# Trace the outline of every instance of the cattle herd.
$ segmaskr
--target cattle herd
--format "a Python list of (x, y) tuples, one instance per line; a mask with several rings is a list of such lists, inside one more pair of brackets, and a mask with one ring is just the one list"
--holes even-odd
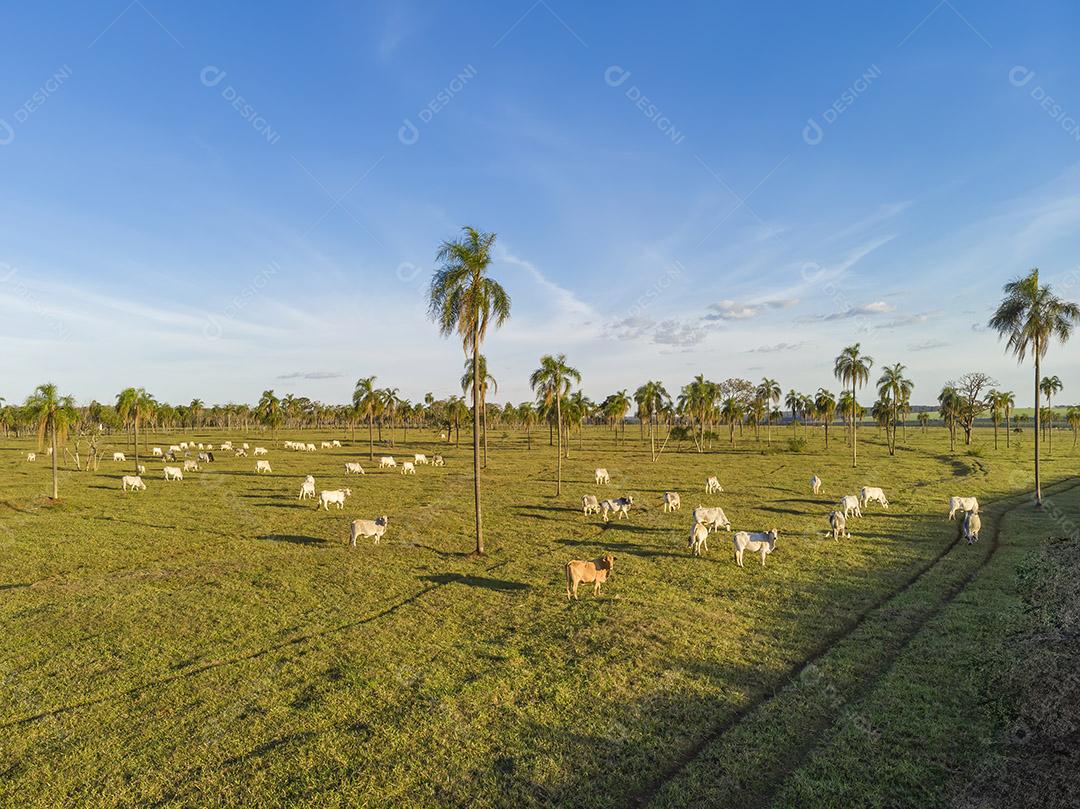
[[(183, 481), (185, 472), (200, 471), (200, 465), (214, 462), (214, 444), (182, 442), (167, 448), (153, 447), (151, 455), (162, 460), (164, 481)], [(843, 495), (828, 516), (829, 534), (834, 540), (851, 537), (847, 521), (861, 517), (869, 504), (876, 504), (887, 510), (890, 503), (880, 487), (864, 486), (858, 494)], [(708, 551), (708, 536), (717, 529), (732, 532), (732, 525), (721, 506), (699, 506), (693, 510), (687, 547), (693, 556), (701, 556)], [(583, 582), (594, 584), (594, 594), (613, 571), (614, 557), (608, 554), (592, 561), (572, 560), (565, 565), (566, 593), (568, 599), (576, 599), (578, 585)], [(763, 532), (735, 531), (732, 536), (735, 562), (741, 568), (745, 551), (758, 555), (764, 568), (767, 556), (775, 550), (779, 532), (774, 528)], [(586, 494), (580, 499), (585, 516), (597, 514), (606, 524), (611, 518), (627, 520), (635, 499), (630, 495), (600, 500), (596, 495)], [(948, 520), (962, 512), (962, 534), (969, 544), (978, 541), (981, 524), (978, 500), (974, 497), (953, 496), (949, 501)], [(352, 494), (349, 488), (317, 491), (315, 478), (308, 474), (301, 483), (298, 500), (315, 499), (316, 507), (328, 511), (332, 504), (343, 511), (345, 500)], [(415, 453), (411, 460), (398, 461), (393, 456), (381, 456), (379, 469), (400, 469), (401, 475), (415, 475), (417, 466), (445, 466), (443, 456)], [(355, 547), (358, 538), (371, 538), (377, 545), (388, 527), (389, 517), (382, 515), (372, 520), (356, 519), (350, 524), (350, 546)], [(121, 491), (147, 491), (142, 476), (147, 469), (140, 463), (136, 474), (121, 477)], [(254, 474), (272, 474), (266, 447), (256, 446), (251, 450), (255, 460)], [(665, 491), (662, 497), (662, 511), (671, 513), (682, 509), (679, 492)], [(235, 457), (247, 457), (248, 443), (234, 447), (230, 440), (219, 445), (219, 452), (232, 452)], [(316, 452), (315, 443), (284, 441), (284, 448), (302, 452)], [(705, 493), (710, 494), (724, 493), (717, 476), (711, 475), (705, 480)], [(596, 485), (610, 485), (611, 477), (607, 468), (595, 468), (594, 478)], [(365, 475), (364, 468), (358, 462), (344, 462), (345, 475)], [(810, 479), (811, 494), (822, 494), (823, 482), (815, 473)], [(340, 448), (341, 441), (321, 441), (321, 449)], [(111, 458), (116, 462), (127, 462), (124, 452), (114, 452)], [(36, 453), (27, 453), (27, 463), (36, 461)], [(197, 453), (196, 458), (187, 458), (189, 452)]]

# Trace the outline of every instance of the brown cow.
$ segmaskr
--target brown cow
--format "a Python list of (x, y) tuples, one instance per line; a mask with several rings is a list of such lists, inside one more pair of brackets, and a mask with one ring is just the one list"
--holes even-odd
[(567, 597), (577, 600), (577, 591), (579, 583), (594, 583), (594, 594), (598, 595), (600, 591), (600, 586), (613, 572), (614, 556), (609, 554), (591, 561), (572, 560), (566, 564), (565, 568)]

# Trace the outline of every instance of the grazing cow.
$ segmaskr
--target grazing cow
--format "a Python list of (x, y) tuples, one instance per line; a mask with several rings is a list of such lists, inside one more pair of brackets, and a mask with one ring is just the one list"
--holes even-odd
[[(268, 450), (266, 448), (258, 446), (254, 448), (253, 455), (256, 456), (264, 456), (268, 454)], [(248, 447), (245, 445), (245, 449)]]
[(163, 457), (163, 452), (161, 447), (152, 447), (152, 456), (157, 457)]
[(815, 474), (811, 477), (810, 482), (812, 493), (816, 495), (821, 493), (822, 485), (822, 480)]
[(977, 511), (967, 511), (964, 516), (963, 531), (969, 545), (978, 541), (981, 528), (981, 518)]
[(662, 508), (664, 512), (672, 512), (681, 508), (681, 502), (680, 495), (676, 492), (669, 492), (664, 492)]
[(199, 471), (198, 462), (194, 460), (186, 459), (183, 462), (183, 471)]
[(234, 457), (247, 457), (247, 453), (243, 446), (234, 450)]
[(212, 443), (208, 443), (206, 446), (206, 450), (208, 451), (212, 451), (214, 449), (214, 445)]
[(385, 456), (381, 456), (379, 464), (379, 468), (384, 468), (388, 467), (395, 468), (397, 465), (395, 460), (393, 457)]
[(594, 473), (596, 485), (609, 484), (610, 482), (610, 476), (606, 468), (596, 468)]
[(843, 512), (834, 509), (829, 516), (829, 521), (833, 539), (836, 540), (840, 537), (850, 538), (850, 533), (848, 533), (846, 526), (846, 518)]
[(723, 529), (731, 532), (732, 527), (722, 508), (718, 507), (706, 507), (699, 505), (693, 512), (694, 524), (703, 524), (709, 531)]
[(264, 473), (272, 473), (270, 462), (265, 460), (257, 460), (255, 466), (255, 474)]
[(437, 454), (433, 456), (432, 461), (432, 465), (436, 467), (441, 467), (445, 466), (445, 462), (443, 456)]
[(250, 448), (248, 442), (247, 444), (246, 442), (242, 444), (242, 447), (244, 450), (248, 450)]
[(608, 499), (601, 502), (600, 504), (603, 520), (607, 523), (609, 513), (613, 513), (617, 516), (628, 517), (628, 512), (633, 503), (632, 495), (615, 499)]
[(410, 461), (404, 461), (401, 466), (401, 474), (404, 475), (410, 474), (411, 475), (415, 475), (415, 467), (414, 462)]
[(112, 456), (112, 461), (122, 462), (126, 462), (126, 457), (124, 453), (120, 452), (114, 452)]
[(36, 460), (36, 453), (31, 452), (27, 454), (26, 458), (27, 462), (35, 462)]
[(949, 512), (948, 519), (952, 521), (957, 511), (978, 513), (979, 509), (977, 498), (973, 497), (950, 497), (949, 504)]
[(324, 510), (328, 510), (329, 503), (335, 503), (339, 509), (343, 509), (345, 498), (351, 495), (351, 490), (347, 488), (342, 490), (324, 490), (319, 493), (320, 504)]
[(205, 463), (213, 462), (214, 457), (212, 452), (199, 452), (198, 455), (198, 461)]
[(747, 549), (752, 553), (760, 553), (762, 566), (765, 567), (765, 557), (775, 549), (775, 544), (778, 538), (778, 529), (773, 529), (768, 532), (736, 532), (733, 537), (733, 543), (735, 551), (735, 556), (738, 566), (743, 567), (743, 554)]
[(357, 519), (352, 522), (350, 532), (351, 546), (356, 548), (356, 541), (358, 537), (365, 538), (374, 538), (374, 544), (378, 544), (385, 532), (388, 525), (388, 517), (384, 515), (373, 520), (369, 520)]
[(177, 462), (177, 456), (175, 452), (171, 451), (166, 452), (163, 458), (164, 461), (174, 462), (173, 463)]
[(332, 446), (331, 442), (327, 441), (324, 441), (320, 442), (320, 448), (323, 449), (330, 449)]
[(357, 474), (364, 475), (365, 473), (360, 464), (355, 462), (347, 462), (344, 464), (345, 468), (345, 474)]
[(601, 584), (607, 581), (608, 577), (613, 574), (614, 555), (608, 554), (591, 561), (572, 560), (565, 565), (566, 592), (568, 600), (577, 598), (577, 590), (580, 583), (594, 583), (594, 595), (599, 595)]
[(341, 442), (338, 440), (333, 440), (329, 443), (331, 443), (332, 447), (339, 448), (342, 446)]
[(178, 445), (171, 445), (168, 449), (168, 453), (174, 454), (182, 452), (182, 448)]
[(583, 495), (582, 500), (582, 506), (584, 514), (588, 515), (592, 513), (600, 513), (600, 505), (595, 495)]
[(839, 502), (839, 508), (843, 513), (846, 518), (853, 515), (858, 517), (862, 517), (859, 498), (855, 495), (844, 495)]
[(220, 451), (233, 451), (232, 441), (225, 441), (220, 446)]
[(711, 476), (707, 478), (706, 487), (706, 493), (721, 493), (723, 490), (716, 476)]
[(164, 474), (164, 478), (166, 481), (173, 480), (183, 481), (183, 472), (180, 467), (164, 466), (163, 468)]
[(307, 443), (304, 447), (308, 452), (312, 452), (316, 451), (316, 447), (314, 443)]
[(414, 456), (414, 463), (417, 465), (428, 465), (429, 461), (426, 455), (422, 453), (415, 453)]
[(202, 450), (204, 450), (204, 444), (200, 442), (200, 443), (197, 444), (197, 449), (201, 451)]
[(145, 491), (146, 487), (141, 477), (137, 475), (133, 476), (129, 475), (122, 476), (122, 490), (125, 491), (131, 490), (136, 491), (140, 490)]
[(862, 487), (860, 494), (860, 499), (862, 507), (866, 507), (871, 502), (876, 502), (881, 504), (885, 509), (889, 509), (889, 504), (882, 489), (878, 487)]
[(304, 499), (309, 498), (314, 499), (316, 495), (315, 490), (315, 478), (309, 474), (302, 483), (298, 499)]
[(694, 523), (691, 529), (688, 544), (694, 556), (701, 556), (703, 552), (707, 551), (707, 540), (709, 531), (705, 524), (701, 523)]

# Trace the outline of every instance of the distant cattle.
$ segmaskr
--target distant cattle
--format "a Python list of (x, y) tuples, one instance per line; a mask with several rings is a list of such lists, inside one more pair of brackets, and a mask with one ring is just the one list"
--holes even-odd
[(315, 480), (313, 476), (309, 475), (302, 482), (298, 499), (315, 499)]
[[(258, 446), (254, 448), (253, 453), (254, 456), (264, 456), (268, 454), (268, 450), (266, 448)], [(247, 445), (245, 443), (244, 448), (247, 449)]]
[(141, 477), (137, 475), (134, 476), (126, 475), (122, 477), (122, 490), (126, 491), (130, 490), (135, 491), (145, 491), (146, 487)]
[(778, 532), (776, 528), (768, 532), (736, 532), (733, 536), (733, 543), (737, 565), (743, 568), (743, 553), (748, 550), (752, 553), (760, 553), (762, 566), (765, 566), (765, 557), (775, 549), (775, 544), (778, 538)]
[(702, 523), (695, 522), (691, 527), (688, 543), (688, 547), (691, 549), (694, 556), (701, 556), (703, 552), (707, 551), (707, 540), (709, 533), (707, 526)]
[(164, 479), (167, 481), (174, 480), (183, 481), (183, 472), (180, 467), (166, 466), (163, 467), (164, 475)]
[(662, 508), (664, 512), (672, 512), (681, 508), (681, 499), (678, 492), (664, 492), (663, 499)]
[(834, 541), (841, 537), (850, 538), (846, 525), (846, 518), (843, 512), (835, 510), (830, 513), (829, 518), (830, 528)]
[(340, 448), (342, 445), (340, 441), (338, 440), (333, 440), (332, 439), (331, 444), (333, 447)]
[(871, 502), (877, 502), (885, 508), (889, 509), (889, 504), (882, 489), (878, 487), (863, 487), (860, 493), (861, 506), (865, 507)]
[(183, 461), (183, 471), (199, 471), (198, 461), (194, 460), (187, 459)]
[(706, 493), (721, 493), (723, 490), (716, 476), (711, 476), (707, 478), (706, 485)]
[(432, 456), (432, 465), (436, 467), (441, 467), (445, 466), (445, 461), (443, 456), (437, 454)]
[(397, 464), (394, 458), (389, 456), (381, 456), (379, 464), (379, 468), (396, 468)]
[(430, 464), (426, 454), (420, 453), (415, 453), (414, 456), (414, 463), (417, 465), (425, 465)]
[(28, 462), (35, 462), (36, 460), (36, 453), (30, 452), (31, 453), (27, 453), (26, 460)]
[(598, 500), (595, 495), (584, 495), (582, 498), (582, 506), (584, 514), (588, 515), (592, 513), (600, 514), (600, 506)]
[(591, 561), (572, 560), (565, 565), (566, 592), (568, 600), (577, 598), (577, 590), (580, 583), (594, 583), (594, 595), (599, 595), (601, 586), (613, 572), (614, 555), (608, 554)]
[(155, 457), (163, 457), (163, 452), (161, 447), (152, 447), (152, 455)]
[(822, 481), (816, 474), (811, 477), (810, 481), (811, 489), (812, 493), (816, 495), (821, 493), (822, 485)]
[(839, 502), (839, 508), (846, 518), (853, 515), (858, 517), (862, 517), (859, 497), (855, 495), (844, 495)]
[(385, 532), (388, 525), (388, 519), (385, 515), (372, 520), (367, 520), (357, 519), (352, 522), (350, 532), (351, 546), (355, 548), (357, 538), (374, 538), (374, 544), (378, 544)]
[(609, 513), (613, 513), (617, 517), (627, 518), (629, 510), (633, 504), (633, 496), (627, 496), (614, 499), (606, 499), (600, 503), (601, 513), (605, 523), (609, 520)]
[(112, 461), (122, 462), (126, 461), (126, 457), (124, 453), (120, 452), (114, 452), (112, 456)]
[(410, 461), (404, 461), (401, 466), (401, 475), (415, 475), (415, 467), (414, 462)]
[(271, 465), (270, 465), (269, 461), (263, 460), (257, 460), (255, 466), (255, 474), (264, 473), (272, 473)]
[(351, 474), (357, 474), (364, 475), (365, 473), (360, 464), (355, 462), (346, 462), (344, 465), (346, 475)]
[(351, 495), (351, 490), (347, 488), (342, 490), (324, 490), (319, 493), (320, 506), (325, 510), (329, 510), (329, 504), (335, 504), (339, 509), (343, 509), (345, 498)]
[(705, 507), (700, 505), (693, 512), (693, 520), (694, 524), (703, 524), (710, 531), (722, 529), (730, 531), (732, 527), (722, 508), (718, 507)]
[(596, 468), (594, 472), (595, 481), (596, 485), (609, 484), (610, 482), (610, 476), (606, 468)]

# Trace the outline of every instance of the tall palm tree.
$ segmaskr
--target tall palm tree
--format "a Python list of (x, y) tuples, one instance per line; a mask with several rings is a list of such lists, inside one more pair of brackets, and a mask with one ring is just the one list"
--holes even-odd
[(828, 433), (829, 427), (834, 419), (837, 405), (835, 397), (831, 392), (824, 388), (819, 388), (814, 399), (815, 407), (823, 423), (825, 435), (825, 448), (828, 449)]
[[(476, 369), (481, 347), (490, 324), (500, 327), (510, 315), (511, 299), (501, 285), (486, 274), (492, 260), (492, 248), (496, 238), (495, 233), (485, 233), (471, 227), (465, 227), (461, 239), (443, 241), (435, 257), (439, 265), (432, 278), (429, 290), (429, 313), (444, 337), (456, 333), (460, 336), (466, 357), (471, 357)], [(483, 541), (480, 484), (480, 407), (473, 406), (474, 490), (477, 556), (484, 554)], [(480, 402), (480, 374), (473, 374), (473, 403)]]
[(26, 401), (24, 411), (30, 422), (36, 424), (38, 450), (42, 448), (46, 435), (48, 435), (51, 449), (52, 469), (52, 500), (58, 500), (58, 451), (65, 441), (70, 427), (78, 418), (73, 398), (69, 396), (60, 396), (56, 384), (46, 383), (37, 387), (32, 395)]
[(534, 406), (530, 403), (526, 402), (521, 404), (516, 408), (518, 420), (526, 432), (527, 441), (529, 450), (532, 450), (531, 435), (532, 428), (536, 425), (538, 419), (537, 411)]
[[(498, 392), (497, 380), (488, 372), (486, 365), (486, 358), (481, 354), (476, 359), (468, 358), (465, 362), (465, 372), (461, 378), (461, 386), (464, 394), (468, 394), (473, 388), (474, 362), (478, 364), (480, 370), (479, 374), (480, 378), (479, 388), (480, 404), (482, 415), (483, 452), (483, 467), (487, 468), (487, 457), (488, 453), (486, 401), (489, 385), (496, 396)], [(476, 407), (475, 400), (472, 406)]]
[(857, 425), (858, 419), (857, 388), (863, 386), (869, 380), (869, 371), (873, 364), (873, 358), (861, 354), (860, 344), (856, 343), (843, 349), (834, 362), (834, 375), (842, 384), (850, 385), (851, 401), (851, 439), (853, 468), (857, 467)]
[(530, 386), (536, 393), (542, 406), (550, 411), (551, 405), (555, 406), (555, 420), (558, 439), (557, 452), (557, 480), (556, 495), (561, 495), (561, 473), (563, 452), (562, 445), (562, 400), (569, 392), (572, 380), (580, 384), (581, 378), (580, 372), (567, 364), (565, 354), (543, 356), (540, 361), (540, 367), (530, 375)]
[(262, 394), (256, 408), (256, 415), (263, 423), (270, 427), (272, 436), (276, 433), (276, 428), (282, 423), (283, 418), (283, 414), (281, 406), (281, 401), (275, 394), (273, 390), (266, 390)]
[(758, 386), (756, 392), (758, 397), (762, 399), (766, 405), (767, 442), (771, 446), (771, 411), (779, 404), (782, 394), (782, 390), (777, 380), (771, 378), (765, 377)]
[(791, 411), (793, 430), (797, 434), (797, 419), (798, 413), (802, 400), (801, 395), (792, 388), (785, 398), (784, 405)]
[(950, 438), (950, 452), (955, 450), (955, 440), (956, 424), (964, 409), (964, 402), (960, 393), (953, 387), (945, 385), (938, 397), (939, 411), (948, 430)]
[(378, 391), (379, 406), (382, 415), (389, 418), (390, 422), (389, 427), (390, 436), (389, 441), (390, 445), (394, 446), (394, 438), (395, 416), (400, 403), (399, 393), (399, 389), (387, 387)]
[(1057, 375), (1044, 377), (1040, 383), (1040, 391), (1046, 396), (1048, 415), (1049, 415), (1047, 432), (1049, 440), (1048, 447), (1048, 451), (1052, 456), (1053, 420), (1053, 413), (1051, 401), (1053, 397), (1062, 391), (1063, 387), (1061, 380)]
[[(896, 441), (896, 424), (902, 402), (909, 400), (914, 384), (904, 376), (905, 366), (899, 362), (891, 366), (886, 366), (877, 382), (877, 391), (885, 406), (885, 412), (887, 419), (885, 424), (887, 444), (890, 455), (895, 455)], [(891, 440), (889, 435), (891, 425)]]
[(1069, 408), (1066, 414), (1066, 421), (1072, 430), (1074, 438), (1073, 445), (1073, 450), (1076, 447), (1078, 431), (1080, 431), (1080, 407), (1074, 406)]
[(138, 473), (139, 459), (138, 445), (139, 429), (140, 423), (152, 416), (156, 404), (152, 396), (143, 388), (128, 387), (118, 394), (115, 408), (118, 415), (125, 425), (131, 425), (133, 429), (134, 445), (134, 465), (136, 474)]
[(376, 376), (360, 378), (355, 384), (352, 399), (355, 413), (361, 419), (367, 419), (369, 435), (369, 460), (373, 460), (374, 426), (374, 419), (380, 405), (380, 393), (375, 387)]
[(925, 412), (920, 412), (917, 416), (917, 420), (921, 426), (924, 434), (925, 434), (930, 418), (929, 413)]
[(1003, 290), (1005, 297), (988, 323), (1002, 337), (1007, 337), (1007, 350), (1011, 350), (1021, 364), (1030, 351), (1034, 359), (1035, 431), (1035, 495), (1037, 504), (1042, 507), (1039, 449), (1039, 423), (1041, 363), (1053, 338), (1063, 343), (1067, 342), (1080, 315), (1080, 308), (1074, 303), (1065, 301), (1054, 295), (1049, 285), (1039, 285), (1038, 268), (1033, 268), (1028, 275), (1005, 284)]
[(648, 422), (650, 446), (652, 460), (656, 461), (654, 421), (670, 400), (670, 396), (661, 381), (653, 380), (645, 383), (635, 391), (634, 399), (637, 404), (641, 417)]
[(721, 403), (720, 413), (721, 417), (729, 426), (729, 439), (732, 447), (736, 446), (734, 436), (735, 426), (741, 422), (744, 413), (743, 406), (736, 397), (728, 397)]
[(200, 426), (202, 417), (205, 407), (204, 402), (197, 398), (193, 398), (188, 406), (189, 415), (190, 415), (193, 428), (197, 430)]
[(609, 413), (615, 424), (616, 430), (616, 437), (618, 440), (618, 432), (621, 425), (624, 440), (625, 438), (625, 421), (631, 407), (631, 400), (626, 389), (623, 389), (610, 396), (608, 400), (608, 405)]

